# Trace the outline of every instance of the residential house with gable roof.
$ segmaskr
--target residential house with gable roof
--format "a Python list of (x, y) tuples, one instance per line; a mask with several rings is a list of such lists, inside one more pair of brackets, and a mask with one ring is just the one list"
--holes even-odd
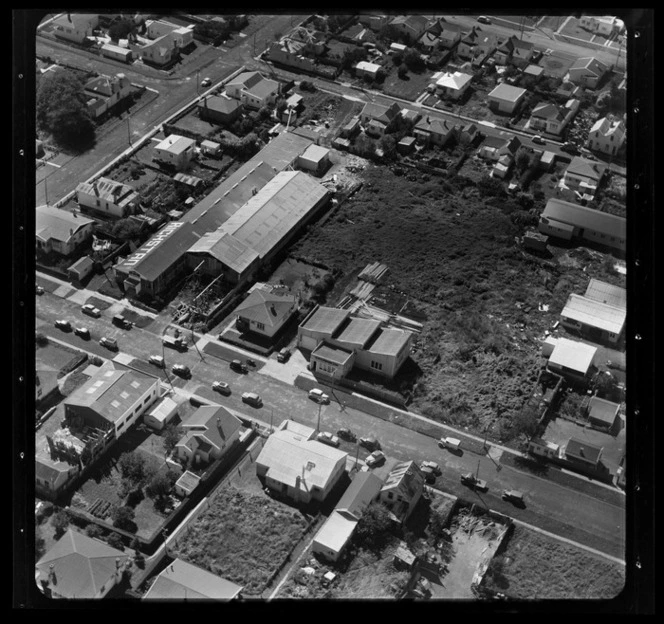
[(130, 562), (130, 556), (100, 541), (70, 528), (35, 565), (35, 577), (38, 588), (49, 598), (75, 600), (103, 599), (122, 581), (125, 570)]
[(425, 480), (424, 476), (418, 465), (413, 461), (407, 461), (396, 464), (389, 473), (379, 493), (379, 499), (388, 509), (393, 519), (400, 523), (404, 523), (408, 519), (421, 497), (424, 490)]
[(457, 127), (447, 120), (442, 121), (438, 119), (427, 116), (419, 121), (413, 128), (413, 134), (418, 142), (426, 144), (431, 143), (441, 147), (445, 145), (456, 135)]
[(597, 347), (580, 342), (561, 337), (556, 339), (547, 363), (547, 369), (566, 378), (568, 382), (586, 384), (596, 371), (595, 359), (597, 354)]
[(360, 120), (365, 126), (367, 133), (382, 136), (387, 126), (395, 117), (401, 113), (401, 107), (394, 101), (390, 106), (386, 106), (372, 102), (368, 102), (364, 106), (360, 114)]
[(622, 119), (610, 115), (599, 119), (594, 123), (589, 132), (588, 137), (588, 146), (591, 150), (605, 154), (610, 156), (614, 156), (620, 152), (624, 146), (626, 137), (626, 128)]
[(457, 25), (446, 21), (443, 19), (438, 19), (427, 31), (427, 32), (436, 36), (441, 47), (448, 49), (450, 49), (457, 45), (463, 35), (463, 27)]
[(607, 166), (596, 161), (587, 159), (580, 156), (575, 156), (571, 161), (565, 172), (561, 183), (570, 189), (593, 195), (602, 182), (607, 169)]
[(487, 160), (493, 161), (497, 161), (504, 156), (515, 157), (521, 145), (520, 139), (514, 135), (506, 137), (499, 137), (489, 136), (485, 138), (478, 152), (478, 156)]
[(75, 43), (82, 44), (88, 37), (92, 36), (94, 30), (99, 24), (99, 14), (89, 14), (73, 13), (67, 12), (55, 18), (52, 23), (53, 29), (55, 36)]
[(576, 85), (592, 89), (595, 89), (608, 71), (608, 67), (604, 64), (594, 57), (580, 57), (570, 67), (564, 79)]
[(84, 84), (84, 94), (88, 99), (86, 103), (87, 109), (91, 116), (96, 119), (100, 117), (130, 95), (132, 91), (131, 82), (124, 73), (118, 73), (113, 77), (102, 75), (95, 77)]
[(101, 177), (91, 182), (84, 182), (79, 184), (76, 189), (76, 196), (79, 205), (94, 212), (100, 213), (108, 217), (124, 218), (135, 212), (138, 204), (139, 194), (129, 185), (105, 177)]
[(578, 109), (580, 104), (578, 100), (573, 99), (568, 101), (564, 107), (560, 107), (554, 103), (548, 102), (543, 102), (537, 105), (532, 111), (527, 127), (533, 131), (542, 132), (554, 135), (560, 135), (566, 127)]
[(623, 335), (626, 318), (626, 309), (573, 293), (571, 293), (561, 313), (561, 324), (566, 328), (580, 333), (592, 340), (614, 344), (618, 342)]
[(413, 15), (400, 15), (393, 18), (389, 23), (392, 26), (408, 39), (410, 43), (417, 41), (425, 31), (428, 25), (428, 21), (424, 16), (411, 14)]
[(494, 58), (498, 64), (503, 65), (514, 61), (529, 62), (534, 54), (534, 47), (532, 43), (527, 41), (522, 40), (513, 35), (500, 44), (499, 44), (494, 53)]
[(141, 600), (148, 601), (153, 600), (170, 601), (203, 601), (226, 602), (240, 598), (243, 587), (181, 559), (176, 558), (159, 573)]
[(297, 300), (287, 287), (264, 284), (257, 284), (251, 291), (248, 297), (236, 307), (233, 313), (236, 317), (236, 326), (239, 332), (252, 332), (272, 339), (284, 326), (298, 310)]
[(241, 421), (223, 406), (200, 406), (181, 426), (185, 433), (176, 445), (175, 449), (178, 458), (184, 460), (190, 465), (205, 464), (218, 459), (232, 447), (238, 439), (242, 425)]
[(64, 256), (69, 256), (75, 251), (77, 247), (91, 238), (95, 221), (77, 213), (47, 205), (42, 205), (36, 207), (36, 247), (46, 253), (55, 252)]
[(603, 448), (575, 438), (570, 438), (563, 450), (563, 454), (564, 458), (580, 467), (594, 470), (600, 467)]
[(332, 513), (316, 534), (312, 543), (312, 552), (321, 556), (330, 561), (334, 562), (338, 560), (352, 536), (367, 507), (377, 498), (383, 484), (382, 480), (372, 472), (357, 472)]
[(225, 91), (227, 95), (240, 101), (247, 107), (257, 110), (264, 106), (273, 104), (280, 92), (280, 84), (276, 81), (265, 78), (261, 73), (255, 71), (253, 72), (243, 72), (225, 84)]

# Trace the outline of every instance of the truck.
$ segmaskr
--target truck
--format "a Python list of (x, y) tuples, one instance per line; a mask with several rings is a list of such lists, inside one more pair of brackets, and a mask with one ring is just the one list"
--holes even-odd
[(163, 345), (174, 349), (180, 351), (186, 351), (187, 347), (186, 343), (183, 338), (179, 337), (167, 336), (162, 337), (162, 343)]
[(132, 327), (133, 323), (125, 318), (124, 316), (117, 314), (114, 315), (112, 320), (113, 324), (123, 329), (129, 329)]
[(438, 444), (440, 448), (446, 448), (450, 450), (456, 451), (460, 450), (461, 445), (461, 441), (459, 439), (448, 437), (444, 437), (439, 440)]
[(478, 478), (472, 473), (468, 473), (461, 476), (461, 483), (470, 487), (473, 489), (480, 490), (484, 491), (488, 489), (486, 481)]

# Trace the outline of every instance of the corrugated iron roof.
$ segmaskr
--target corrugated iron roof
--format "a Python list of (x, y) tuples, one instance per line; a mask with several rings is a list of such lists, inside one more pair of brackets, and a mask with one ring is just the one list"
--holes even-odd
[(585, 375), (592, 364), (598, 348), (577, 341), (573, 341), (562, 337), (558, 339), (549, 359), (549, 364), (553, 364), (575, 371), (579, 372)]
[(614, 306), (580, 295), (572, 293), (570, 294), (566, 304), (561, 313), (561, 317), (577, 321), (586, 325), (598, 328), (617, 335), (621, 333), (624, 327), (626, 316), (626, 309)]

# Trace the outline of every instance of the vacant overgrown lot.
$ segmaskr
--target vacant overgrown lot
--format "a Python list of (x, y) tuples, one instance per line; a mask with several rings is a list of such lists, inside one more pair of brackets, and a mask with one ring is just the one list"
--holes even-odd
[(231, 486), (222, 491), (211, 500), (209, 508), (198, 517), (174, 549), (176, 556), (244, 587), (244, 595), (257, 598), (266, 588), (272, 577), (301, 538), (307, 526), (306, 520), (300, 513), (268, 497), (241, 491)]
[(413, 389), (413, 408), (439, 420), (479, 430), (497, 417), (502, 417), (491, 433), (504, 441), (519, 436), (511, 424), (536, 382), (541, 336), (557, 318), (570, 292), (583, 292), (591, 276), (607, 279), (608, 265), (600, 254), (583, 253), (584, 261), (565, 264), (546, 263), (523, 252), (516, 241), (527, 225), (534, 225), (544, 204), (530, 196), (500, 196), (471, 180), (453, 175), (443, 178), (418, 175), (398, 176), (386, 167), (369, 167), (363, 172), (365, 186), (326, 223), (313, 227), (292, 252), (299, 257), (322, 264), (341, 273), (339, 281), (371, 262), (381, 261), (390, 267), (384, 283), (402, 294), (425, 315), (424, 330), (415, 343), (413, 359), (423, 371)]
[(609, 599), (618, 595), (623, 588), (625, 580), (625, 566), (584, 550), (517, 525), (509, 539), (503, 552), (492, 560), (484, 580), (487, 588), (504, 594), (510, 598), (527, 600), (558, 599)]

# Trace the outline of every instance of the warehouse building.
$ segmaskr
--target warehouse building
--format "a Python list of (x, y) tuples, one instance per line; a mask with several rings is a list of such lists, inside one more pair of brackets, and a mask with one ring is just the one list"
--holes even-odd
[(545, 208), (540, 217), (538, 228), (541, 233), (564, 240), (578, 239), (598, 244), (619, 252), (624, 252), (626, 248), (626, 219), (621, 217), (569, 202), (553, 198), (548, 200)]
[(623, 334), (626, 317), (626, 309), (618, 307), (572, 293), (569, 297), (565, 306), (561, 313), (561, 324), (567, 329), (579, 332), (589, 339), (616, 344)]

